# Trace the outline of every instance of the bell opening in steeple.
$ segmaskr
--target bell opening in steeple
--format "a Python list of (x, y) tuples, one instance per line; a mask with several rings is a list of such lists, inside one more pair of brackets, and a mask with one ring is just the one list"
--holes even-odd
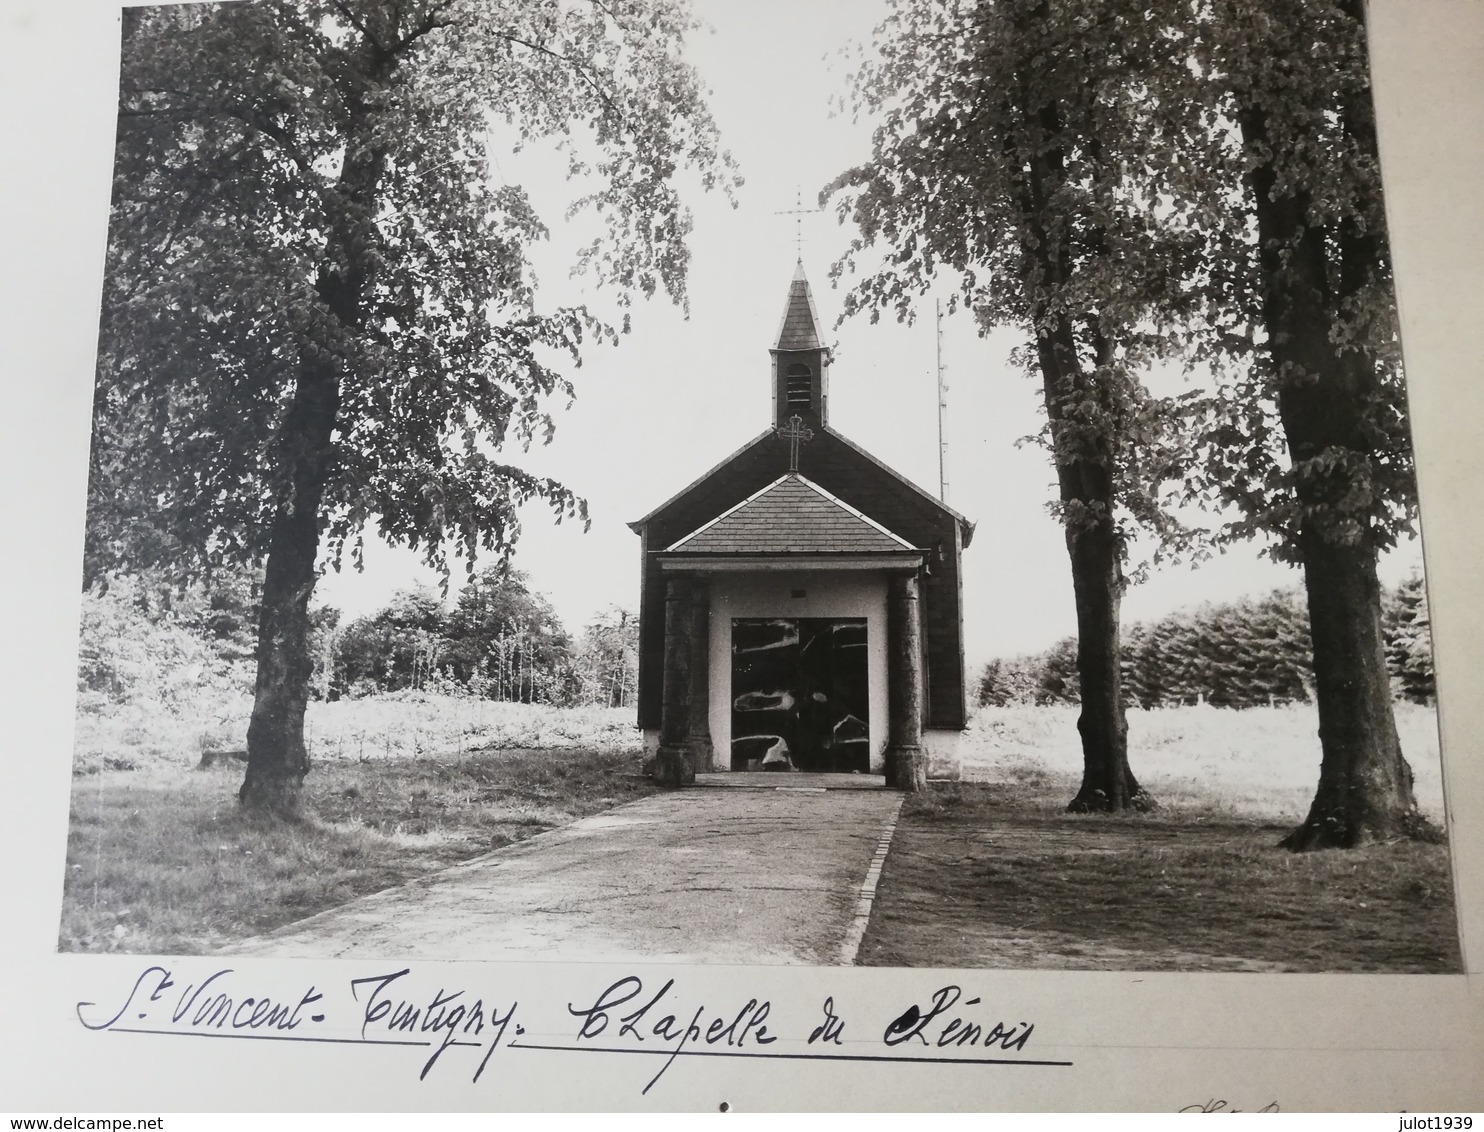
[(786, 407), (793, 413), (801, 413), (810, 411), (813, 398), (812, 391), (813, 373), (809, 366), (796, 362), (789, 365), (785, 372), (785, 389)]

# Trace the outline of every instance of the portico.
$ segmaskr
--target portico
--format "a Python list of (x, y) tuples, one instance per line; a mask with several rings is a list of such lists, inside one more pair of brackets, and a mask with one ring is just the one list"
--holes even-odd
[(793, 280), (773, 356), (774, 426), (632, 527), (641, 535), (645, 579), (641, 609), (640, 716), (659, 782), (686, 786), (698, 772), (805, 771), (828, 774), (884, 774), (888, 786), (920, 790), (929, 772), (954, 774), (954, 741), (965, 723), (958, 555), (973, 533), (972, 524), (827, 426), (829, 351), (820, 343), (812, 298), (801, 268)]

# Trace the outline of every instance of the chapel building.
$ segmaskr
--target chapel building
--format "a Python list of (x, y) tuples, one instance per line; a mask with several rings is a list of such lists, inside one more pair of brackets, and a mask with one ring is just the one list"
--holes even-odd
[(772, 354), (771, 427), (630, 527), (640, 536), (642, 561), (638, 718), (660, 782), (685, 786), (700, 771), (764, 771), (883, 774), (888, 786), (918, 790), (929, 775), (957, 776), (957, 741), (966, 723), (961, 560), (974, 524), (828, 426), (830, 352), (823, 342), (810, 288), (801, 263), (793, 277)]

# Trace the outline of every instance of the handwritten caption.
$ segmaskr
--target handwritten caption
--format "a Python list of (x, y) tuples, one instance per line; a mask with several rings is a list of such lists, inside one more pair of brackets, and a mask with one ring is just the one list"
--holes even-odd
[(676, 981), (626, 975), (595, 992), (568, 997), (563, 1008), (550, 1011), (462, 987), (425, 988), (411, 967), (371, 973), (340, 982), (308, 985), (284, 995), (254, 984), (231, 968), (220, 968), (196, 979), (154, 964), (142, 970), (121, 1002), (77, 1002), (77, 1018), (88, 1031), (406, 1047), (419, 1050), (419, 1080), (427, 1080), (450, 1059), (457, 1059), (477, 1084), (500, 1051), (647, 1055), (660, 1060), (640, 1092), (647, 1094), (681, 1057), (739, 1057), (801, 1060), (1070, 1067), (1071, 1061), (1036, 1058), (1031, 1047), (1035, 1023), (996, 1019), (981, 998), (952, 983), (870, 1020), (847, 1019), (829, 994), (814, 1009), (787, 1003), (795, 1028), (779, 1030), (780, 1011), (771, 1000), (754, 996), (713, 1006), (688, 995)]

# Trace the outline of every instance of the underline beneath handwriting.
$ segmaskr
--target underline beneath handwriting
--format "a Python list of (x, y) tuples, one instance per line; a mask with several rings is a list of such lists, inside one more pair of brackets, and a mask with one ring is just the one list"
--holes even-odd
[(1074, 1062), (1053, 1060), (929, 1057), (912, 1057), (887, 1055), (769, 1052), (756, 1052), (745, 1050), (681, 1049), (555, 1045), (509, 1042), (506, 1048), (564, 1052), (592, 1052), (612, 1054), (640, 1054), (671, 1057), (681, 1056), (801, 1060), (909, 1063), (932, 1065), (948, 1064), (1040, 1066), (1045, 1067), (1072, 1067)]

